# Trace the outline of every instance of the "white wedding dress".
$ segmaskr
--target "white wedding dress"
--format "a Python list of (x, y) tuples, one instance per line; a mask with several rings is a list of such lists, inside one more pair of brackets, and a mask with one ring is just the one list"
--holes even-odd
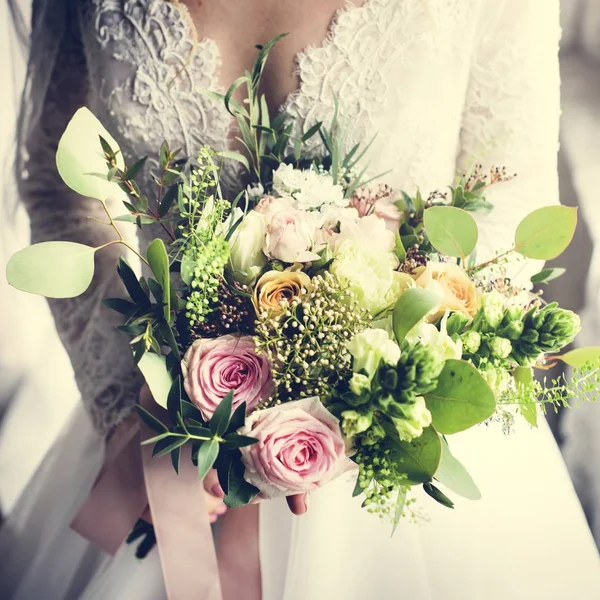
[[(378, 136), (370, 154), (372, 171), (393, 170), (385, 179), (399, 189), (444, 189), (457, 173), (474, 162), (504, 167), (520, 176), (489, 193), (496, 209), (481, 224), (480, 258), (507, 247), (518, 220), (536, 208), (558, 201), (556, 161), (559, 110), (558, 45), (558, 0), (367, 0), (360, 6), (349, 5), (338, 12), (323, 43), (298, 55), (299, 88), (281, 108), (302, 132), (333, 114), (335, 94), (340, 98), (351, 144)], [(453, 512), (419, 496), (418, 508), (431, 519), (420, 525), (403, 522), (392, 539), (389, 525), (360, 509), (360, 499), (350, 500), (352, 482), (341, 479), (312, 495), (308, 515), (295, 519), (281, 501), (264, 502), (260, 507), (260, 544), (264, 600), (405, 599), (417, 600), (600, 599), (600, 561), (551, 432), (543, 423), (537, 431), (523, 427), (507, 438), (497, 425), (481, 426), (452, 439), (453, 450), (472, 473), (484, 496), (480, 502), (458, 501)], [(220, 104), (198, 90), (218, 89), (219, 49), (209, 38), (194, 43), (193, 27), (182, 5), (161, 0), (47, 0), (43, 8), (34, 6), (34, 30), (29, 89), (35, 101), (24, 114), (21, 194), (31, 216), (33, 239), (70, 239), (100, 245), (108, 231), (85, 219), (99, 207), (66, 191), (55, 173), (53, 155), (58, 137), (75, 109), (85, 103), (112, 133), (127, 156), (155, 155), (164, 138), (192, 158), (203, 143), (226, 148), (231, 120)], [(115, 558), (107, 557), (67, 527), (91, 486), (102, 459), (102, 438), (132, 409), (138, 385), (125, 336), (114, 332), (99, 299), (119, 292), (113, 256), (99, 256), (96, 284), (83, 298), (51, 303), (58, 330), (70, 355), (87, 411), (78, 410), (0, 533), (0, 597), (17, 599), (158, 600), (165, 597), (156, 550), (140, 563), (130, 547), (123, 547)], [(239, 184), (234, 166), (224, 173), (228, 190)], [(540, 267), (523, 263), (515, 268), (524, 276)], [(313, 137), (311, 151), (321, 152), (320, 141)], [(150, 178), (141, 185), (150, 191)]]

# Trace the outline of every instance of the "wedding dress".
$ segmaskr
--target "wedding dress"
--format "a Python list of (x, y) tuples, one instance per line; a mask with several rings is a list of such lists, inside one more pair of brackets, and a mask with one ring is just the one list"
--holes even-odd
[[(360, 7), (349, 4), (338, 12), (323, 43), (302, 52), (297, 59), (299, 86), (280, 109), (293, 119), (297, 134), (332, 116), (335, 96), (339, 97), (350, 145), (379, 133), (369, 154), (373, 173), (391, 169), (385, 180), (400, 190), (443, 190), (460, 171), (477, 161), (485, 168), (503, 165), (520, 176), (490, 191), (495, 210), (480, 220), (480, 259), (508, 247), (517, 222), (535, 208), (558, 201), (556, 162), (559, 108), (558, 49), (558, 0), (367, 0)], [(453, 512), (419, 496), (417, 506), (430, 520), (420, 525), (404, 521), (391, 539), (389, 525), (360, 509), (360, 499), (350, 500), (352, 482), (342, 478), (313, 495), (307, 516), (293, 517), (283, 502), (271, 501), (260, 505), (260, 546), (264, 600), (394, 599), (443, 600), (559, 599), (570, 595), (585, 600), (600, 597), (600, 562), (559, 453), (547, 426), (534, 430), (524, 427), (506, 438), (499, 423), (478, 427), (452, 440), (454, 453), (467, 465), (484, 495), (480, 502), (458, 501)], [(211, 39), (196, 40), (190, 19), (181, 4), (156, 0), (49, 1), (35, 8), (29, 94), (39, 98), (24, 115), (21, 194), (31, 216), (33, 240), (66, 239), (101, 245), (109, 233), (86, 218), (97, 213), (97, 205), (70, 193), (58, 179), (53, 160), (57, 139), (76, 107), (86, 104), (119, 142), (127, 157), (150, 155), (148, 172), (163, 139), (193, 158), (203, 143), (225, 149), (230, 135), (230, 117), (216, 100), (198, 90), (218, 90), (219, 49)], [(110, 313), (100, 306), (100, 299), (120, 292), (112, 255), (99, 255), (94, 287), (81, 298), (51, 302), (57, 327), (73, 362), (76, 378), (91, 419), (82, 410), (77, 413), (0, 534), (0, 597), (20, 599), (160, 599), (165, 597), (156, 550), (140, 563), (127, 546), (111, 560), (67, 528), (91, 486), (102, 459), (102, 440), (132, 408), (139, 384), (125, 336), (113, 332)], [(240, 186), (238, 169), (230, 164), (224, 171), (225, 189), (233, 191)], [(514, 273), (528, 277), (540, 265), (516, 264)], [(316, 137), (309, 148), (317, 155), (322, 149)], [(139, 185), (151, 193), (150, 177)]]

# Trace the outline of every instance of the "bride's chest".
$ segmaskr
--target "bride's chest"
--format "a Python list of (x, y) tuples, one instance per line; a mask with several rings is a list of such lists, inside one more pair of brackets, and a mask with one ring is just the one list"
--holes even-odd
[[(350, 145), (376, 136), (374, 169), (397, 167), (399, 184), (417, 183), (424, 176), (422, 163), (429, 164), (432, 171), (442, 168), (438, 160), (449, 162), (455, 148), (478, 14), (482, 0), (366, 0), (359, 6), (347, 5), (338, 12), (316, 41), (308, 36), (305, 43), (298, 39), (297, 67), (291, 76), (296, 85), (287, 84), (281, 109), (294, 118), (298, 132), (307, 131), (315, 122), (332, 118), (335, 96), (339, 99)], [(231, 142), (231, 117), (209, 92), (220, 91), (231, 77), (222, 64), (224, 45), (233, 39), (221, 30), (214, 40), (203, 27), (194, 27), (189, 13), (178, 3), (161, 0), (91, 0), (82, 13), (82, 25), (90, 78), (90, 106), (120, 142), (124, 152), (132, 155), (155, 154), (163, 139), (193, 157), (203, 143), (222, 149)], [(319, 141), (314, 137), (314, 151), (319, 152)], [(248, 57), (256, 52), (249, 46)]]

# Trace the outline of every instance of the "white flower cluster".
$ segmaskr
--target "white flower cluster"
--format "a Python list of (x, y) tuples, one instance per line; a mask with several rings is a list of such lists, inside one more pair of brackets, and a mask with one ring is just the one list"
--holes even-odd
[(350, 202), (344, 197), (344, 191), (341, 185), (335, 184), (330, 174), (325, 171), (320, 172), (313, 168), (306, 170), (299, 170), (288, 164), (281, 164), (273, 175), (273, 191), (279, 196), (292, 199), (296, 208), (307, 211), (317, 210), (321, 211), (329, 207), (346, 208)]

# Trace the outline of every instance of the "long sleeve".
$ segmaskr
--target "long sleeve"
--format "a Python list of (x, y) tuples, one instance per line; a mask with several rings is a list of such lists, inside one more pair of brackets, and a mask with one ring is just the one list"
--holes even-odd
[[(495, 208), (488, 216), (478, 218), (480, 225), (480, 242), (478, 260), (486, 259), (510, 247), (516, 227), (522, 218), (537, 208), (558, 202), (557, 160), (560, 106), (560, 82), (558, 56), (560, 33), (558, 0), (511, 0), (487, 1), (483, 2), (482, 21), (479, 26), (480, 38), (474, 54), (463, 119), (457, 168), (459, 172), (475, 162), (481, 163), (486, 171), (491, 167), (506, 167), (508, 173), (518, 175), (511, 181), (491, 186), (488, 196)], [(518, 277), (521, 282), (539, 270), (539, 261), (522, 261), (511, 266), (511, 274)]]
[[(20, 196), (30, 217), (32, 243), (50, 240), (67, 240), (98, 246), (116, 237), (111, 228), (92, 221), (88, 217), (102, 218), (104, 214), (100, 202), (78, 196), (66, 187), (58, 175), (54, 158), (58, 141), (73, 113), (87, 101), (86, 65), (80, 38), (76, 1), (51, 0), (46, 2), (34, 2), (32, 18), (32, 47), (20, 124), (19, 154), (17, 161), (17, 176)], [(77, 384), (97, 430), (102, 433), (109, 433), (135, 402), (139, 381), (126, 336), (114, 328), (120, 323), (117, 315), (100, 304), (103, 298), (124, 295), (116, 271), (116, 265), (119, 249), (112, 246), (96, 254), (96, 274), (91, 288), (82, 296), (71, 299), (49, 301), (59, 335), (71, 359)]]

